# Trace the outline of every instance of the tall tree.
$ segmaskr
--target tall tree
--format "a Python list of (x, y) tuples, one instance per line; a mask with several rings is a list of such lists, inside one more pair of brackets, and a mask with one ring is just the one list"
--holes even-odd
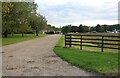
[(21, 25), (25, 25), (28, 19), (29, 14), (30, 14), (36, 11), (36, 6), (38, 6), (34, 3), (26, 2), (3, 2), (2, 5), (2, 15), (3, 23), (2, 24), (3, 32), (2, 32), (5, 37), (7, 37), (8, 32), (9, 33), (12, 33), (17, 30), (21, 28), (27, 28), (25, 27), (20, 27)]
[(102, 25), (101, 28), (101, 32), (107, 32), (107, 25)]
[(94, 27), (90, 27), (90, 32), (96, 31), (96, 28)]
[(63, 26), (61, 32), (64, 34), (66, 34), (70, 32), (71, 30), (71, 25), (66, 25), (68, 26)]
[(96, 30), (97, 32), (101, 32), (101, 26), (98, 24), (97, 23)]
[(83, 26), (82, 29), (83, 29), (82, 32), (85, 33), (89, 32), (90, 31), (88, 26)]
[(4, 36), (5, 37), (7, 37), (7, 35), (9, 32), (11, 28), (11, 24), (15, 21), (11, 20), (12, 16), (11, 18), (12, 15), (12, 12), (13, 4), (9, 2), (5, 3), (7, 2), (3, 2), (2, 5), (2, 30), (3, 28), (2, 33)]
[(79, 33), (82, 33), (83, 31), (83, 25), (81, 23), (79, 26)]
[(30, 20), (30, 24), (32, 29), (35, 31), (36, 35), (37, 37), (39, 33), (39, 31), (40, 31), (46, 27), (47, 25), (47, 21), (45, 17), (39, 14), (33, 14), (35, 13), (31, 14), (31, 16), (29, 20)]

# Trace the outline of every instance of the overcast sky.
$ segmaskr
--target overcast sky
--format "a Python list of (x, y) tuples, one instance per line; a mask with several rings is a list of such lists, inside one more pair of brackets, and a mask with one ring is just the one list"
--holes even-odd
[(77, 25), (81, 24), (91, 26), (96, 26), (98, 24), (117, 24), (118, 22), (118, 1), (120, 0), (35, 0), (35, 1), (38, 5), (38, 12), (43, 15), (47, 18), (49, 24), (56, 26), (62, 26), (71, 24), (73, 25)]

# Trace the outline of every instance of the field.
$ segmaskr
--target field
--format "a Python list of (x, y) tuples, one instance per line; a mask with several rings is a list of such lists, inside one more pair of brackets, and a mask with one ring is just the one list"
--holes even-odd
[(2, 40), (2, 44), (1, 42), (0, 45), (4, 45), (2, 46), (12, 44), (24, 41), (33, 39), (47, 36), (46, 34), (39, 34), (39, 36), (36, 36), (32, 34), (25, 34), (24, 37), (21, 37), (21, 34), (15, 34), (12, 36), (10, 35), (6, 38), (1, 38), (3, 39), (0, 38)]
[(118, 73), (118, 54), (114, 53), (108, 53), (104, 52), (104, 53), (92, 51), (81, 50), (73, 48), (64, 48), (64, 36), (62, 36), (58, 43), (57, 42), (55, 49), (54, 47), (54, 52), (60, 57), (64, 60), (72, 64), (73, 65), (78, 66), (76, 67), (82, 68), (88, 71), (95, 72), (101, 75), (117, 75)]

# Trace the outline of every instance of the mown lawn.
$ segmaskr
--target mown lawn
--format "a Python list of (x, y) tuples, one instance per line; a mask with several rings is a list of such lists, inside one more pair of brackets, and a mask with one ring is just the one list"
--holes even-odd
[(63, 48), (64, 44), (64, 37), (61, 37), (61, 38), (56, 45), (55, 49), (54, 47), (54, 52), (64, 60), (67, 61), (72, 64), (76, 66), (87, 70), (88, 71), (96, 72), (96, 73), (104, 75), (117, 75), (118, 73), (118, 54), (110, 53), (104, 53), (98, 52), (88, 51), (82, 50), (71, 48)]
[(6, 38), (2, 38), (2, 43), (0, 43), (0, 45), (4, 45), (2, 46), (12, 44), (24, 41), (29, 40), (31, 40), (37, 38), (48, 36), (49, 35), (43, 34), (39, 34), (39, 36), (36, 36), (32, 34), (25, 34), (24, 37), (21, 37), (21, 34), (15, 34), (12, 36), (10, 35)]

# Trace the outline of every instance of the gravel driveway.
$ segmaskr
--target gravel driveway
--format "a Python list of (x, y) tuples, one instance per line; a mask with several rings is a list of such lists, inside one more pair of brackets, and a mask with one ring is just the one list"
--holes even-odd
[(9, 45), (3, 47), (2, 58), (3, 56), (2, 60), (3, 64), (2, 68), (3, 76), (91, 76), (95, 75), (95, 74), (88, 72), (84, 71), (86, 70), (80, 69), (70, 64), (69, 64), (58, 57), (57, 57), (53, 51), (53, 49), (55, 45), (61, 36), (62, 35), (52, 35), (54, 36), (49, 36), (42, 38), (38, 38), (33, 40), (25, 41), (20, 43)]

